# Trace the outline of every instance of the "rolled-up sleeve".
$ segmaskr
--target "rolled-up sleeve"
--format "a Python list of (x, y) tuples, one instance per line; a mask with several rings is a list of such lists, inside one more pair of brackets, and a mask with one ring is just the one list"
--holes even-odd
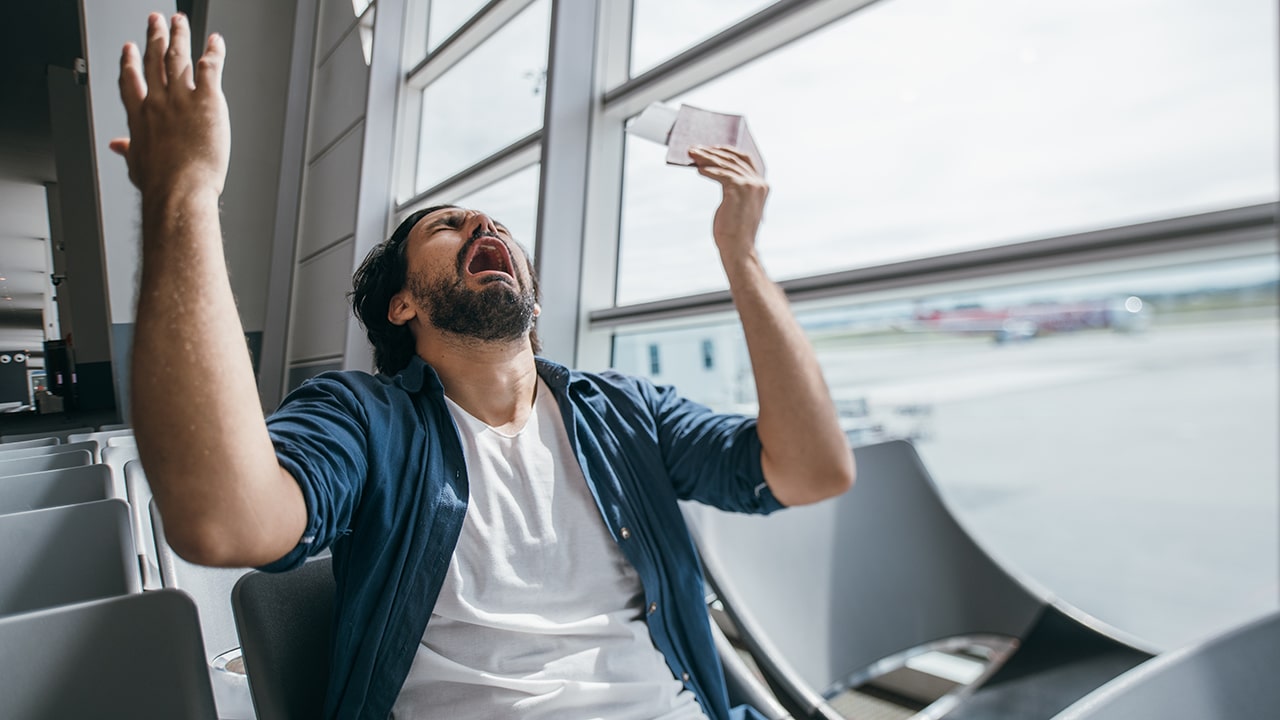
[(286, 571), (301, 565), (308, 557), (321, 551), (347, 530), (358, 503), (368, 468), (369, 421), (352, 387), (341, 376), (321, 375), (308, 381), (291, 393), (266, 421), (279, 463), (299, 482), (307, 507), (307, 525), (299, 544), (287, 555), (259, 569), (270, 572)]
[(768, 488), (761, 464), (762, 446), (757, 433), (755, 418), (740, 415), (715, 413), (709, 408), (679, 396), (673, 387), (649, 387), (661, 452), (678, 497), (699, 502), (732, 512), (767, 514), (783, 507)]

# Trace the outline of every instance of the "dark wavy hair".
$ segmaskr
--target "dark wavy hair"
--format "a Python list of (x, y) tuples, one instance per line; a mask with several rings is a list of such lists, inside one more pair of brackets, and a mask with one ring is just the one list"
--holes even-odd
[[(353, 277), (353, 288), (349, 295), (355, 315), (364, 328), (374, 351), (374, 366), (376, 371), (386, 375), (393, 375), (407, 366), (416, 352), (416, 343), (407, 325), (396, 325), (387, 318), (391, 298), (405, 287), (408, 273), (405, 245), (409, 234), (422, 218), (439, 210), (459, 207), (451, 204), (441, 204), (416, 211), (404, 219), (388, 239), (374, 247), (366, 257)], [(539, 298), (538, 281), (524, 247), (518, 244), (530, 272), (535, 299)], [(541, 346), (535, 329), (530, 329), (530, 338), (534, 352), (540, 352)]]

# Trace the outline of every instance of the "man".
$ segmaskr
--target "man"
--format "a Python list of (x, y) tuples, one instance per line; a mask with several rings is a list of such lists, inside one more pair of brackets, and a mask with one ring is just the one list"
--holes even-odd
[(760, 398), (759, 419), (719, 415), (634, 377), (576, 372), (535, 357), (534, 319), (540, 311), (530, 262), (505, 229), (483, 213), (444, 205), (415, 214), (367, 259), (355, 278), (354, 305), (374, 347), (379, 374), (329, 373), (298, 388), (269, 419), (262, 418), (221, 251), (217, 207), (229, 155), (229, 126), (219, 79), (226, 48), (216, 34), (193, 66), (186, 18), (152, 15), (144, 58), (130, 43), (122, 54), (121, 89), (131, 136), (113, 142), (142, 193), (143, 253), (133, 370), (134, 422), (140, 452), (174, 549), (196, 563), (284, 570), (331, 545), (337, 584), (335, 635), (326, 715), (345, 718), (488, 717), (726, 718), (755, 716), (749, 708), (730, 710), (707, 622), (698, 562), (675, 500), (688, 497), (732, 510), (764, 512), (834, 496), (853, 483), (853, 464), (815, 358), (777, 286), (766, 278), (753, 245), (768, 188), (748, 158), (729, 148), (699, 148), (693, 154), (699, 172), (724, 188), (712, 230), (744, 328)]

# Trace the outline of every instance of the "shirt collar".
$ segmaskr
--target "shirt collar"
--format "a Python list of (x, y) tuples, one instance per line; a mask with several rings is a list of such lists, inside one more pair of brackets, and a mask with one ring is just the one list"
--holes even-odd
[[(393, 383), (409, 393), (417, 393), (426, 390), (435, 396), (442, 396), (444, 392), (443, 386), (435, 370), (421, 358), (415, 355), (410, 360), (409, 364), (394, 376)], [(570, 372), (566, 367), (541, 357), (534, 357), (538, 374), (549, 387), (557, 393), (564, 391), (569, 382)]]

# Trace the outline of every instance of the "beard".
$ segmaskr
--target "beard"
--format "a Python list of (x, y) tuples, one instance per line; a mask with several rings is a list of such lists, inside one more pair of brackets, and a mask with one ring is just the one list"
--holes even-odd
[(461, 278), (454, 280), (443, 276), (432, 283), (422, 273), (409, 275), (407, 286), (419, 305), (429, 308), (429, 318), (432, 324), (441, 330), (460, 336), (488, 342), (517, 340), (528, 335), (533, 323), (536, 300), (532, 289), (519, 290), (500, 280), (491, 281), (479, 290), (470, 289)]

